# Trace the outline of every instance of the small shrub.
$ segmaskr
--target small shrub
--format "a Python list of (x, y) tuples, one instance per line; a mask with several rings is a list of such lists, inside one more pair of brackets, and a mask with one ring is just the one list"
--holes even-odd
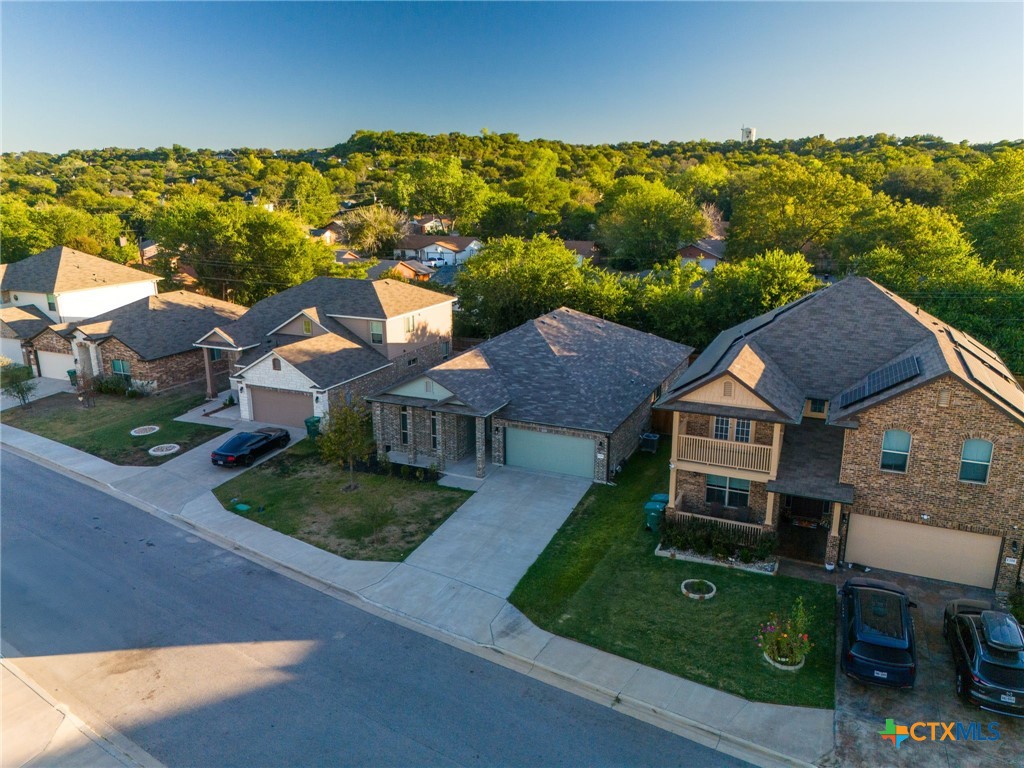
[(794, 665), (799, 664), (806, 656), (813, 646), (807, 633), (810, 618), (805, 609), (802, 597), (798, 597), (794, 605), (791, 615), (771, 613), (767, 622), (761, 625), (755, 639), (759, 648), (772, 660), (783, 664)]
[(778, 542), (777, 534), (763, 534), (754, 548), (754, 558), (759, 561), (768, 560), (773, 556), (777, 548)]
[(402, 479), (408, 480), (411, 474), (411, 469), (409, 465), (402, 465), (399, 473)]
[(92, 387), (95, 393), (119, 396), (125, 396), (129, 389), (128, 383), (121, 376), (96, 376), (92, 381)]
[(422, 483), (425, 478), (425, 472), (424, 468), (420, 467), (415, 470), (415, 476), (418, 481)]
[(751, 548), (747, 546), (744, 546), (739, 549), (739, 559), (743, 564), (748, 564), (754, 561), (754, 556), (753, 552)]
[(712, 589), (712, 585), (708, 582), (702, 579), (699, 579), (688, 582), (687, 589), (690, 593), (700, 595), (706, 595), (711, 593)]

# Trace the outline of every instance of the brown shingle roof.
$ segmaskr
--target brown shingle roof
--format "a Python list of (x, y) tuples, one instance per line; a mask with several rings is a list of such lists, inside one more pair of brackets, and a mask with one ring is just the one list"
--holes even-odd
[(479, 242), (478, 238), (462, 236), (438, 235), (425, 235), (413, 234), (403, 237), (395, 247), (396, 249), (409, 250), (418, 250), (430, 245), (439, 245), (455, 252), (461, 252), (474, 242)]
[(0, 321), (14, 332), (20, 340), (30, 339), (51, 325), (52, 320), (36, 307), (31, 305), (27, 306), (0, 308)]
[(127, 267), (105, 259), (62, 246), (57, 246), (17, 262), (7, 265), (0, 278), (0, 286), (4, 290), (20, 291), (53, 294), (105, 286), (160, 280), (160, 278), (145, 272)]

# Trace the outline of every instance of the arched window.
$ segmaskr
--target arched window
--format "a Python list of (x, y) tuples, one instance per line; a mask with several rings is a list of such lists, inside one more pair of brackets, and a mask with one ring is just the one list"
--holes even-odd
[(894, 429), (884, 432), (882, 451), (881, 466), (882, 471), (903, 473), (907, 471), (908, 461), (911, 444), (911, 436), (909, 432)]
[(281, 360), (275, 357), (272, 360), (272, 369), (276, 371), (281, 371)]
[(970, 439), (965, 441), (962, 448), (959, 480), (966, 482), (983, 484), (987, 483), (992, 455), (993, 444), (989, 441), (978, 439)]

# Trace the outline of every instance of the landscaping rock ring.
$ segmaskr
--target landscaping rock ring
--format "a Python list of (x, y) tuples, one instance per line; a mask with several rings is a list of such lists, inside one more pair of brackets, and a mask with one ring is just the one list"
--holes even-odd
[(159, 431), (160, 427), (155, 425), (147, 425), (130, 430), (130, 435), (136, 437), (152, 434)]
[(689, 598), (700, 601), (708, 600), (714, 597), (717, 593), (717, 589), (715, 585), (709, 581), (702, 579), (689, 579), (682, 582), (681, 587), (682, 593)]
[(153, 456), (160, 457), (169, 455), (175, 453), (180, 450), (180, 446), (177, 444), (161, 444), (149, 449), (148, 453)]

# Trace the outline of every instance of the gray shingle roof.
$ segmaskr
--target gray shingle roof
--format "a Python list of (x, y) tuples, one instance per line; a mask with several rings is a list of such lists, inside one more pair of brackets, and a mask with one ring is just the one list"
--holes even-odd
[(186, 291), (177, 291), (144, 298), (89, 319), (72, 325), (93, 340), (116, 338), (133, 350), (143, 359), (151, 360), (194, 350), (193, 341), (214, 326), (236, 320), (246, 311), (245, 307)]
[(454, 301), (453, 297), (420, 287), (393, 280), (378, 280), (374, 281), (331, 277), (318, 277), (275, 294), (255, 304), (238, 320), (228, 325), (221, 326), (221, 330), (241, 348), (261, 343), (267, 334), (303, 311), (313, 308), (324, 318), (331, 315), (383, 319)]
[(329, 333), (312, 337), (274, 348), (273, 352), (292, 365), (321, 388), (328, 388), (388, 365), (388, 361), (383, 355), (356, 340)]
[(5, 267), (0, 278), (0, 288), (6, 290), (54, 294), (104, 286), (151, 281), (157, 281), (161, 278), (145, 272), (127, 267), (105, 259), (62, 246), (56, 246)]
[(777, 478), (767, 483), (767, 490), (780, 493), (852, 504), (854, 492), (853, 485), (839, 483), (845, 430), (835, 428), (826, 424), (824, 420), (807, 419), (803, 423), (786, 427), (781, 449)]
[(0, 321), (14, 332), (20, 340), (27, 340), (44, 331), (53, 321), (35, 306), (29, 305), (18, 307), (9, 307), (0, 309)]
[(478, 413), (488, 413), (501, 406), (500, 416), (511, 420), (608, 433), (612, 432), (688, 358), (692, 348), (569, 309), (561, 308), (491, 339), (425, 373), (454, 394), (457, 398), (478, 408)]
[(405, 261), (384, 259), (380, 261), (375, 265), (366, 270), (368, 279), (378, 279), (385, 272), (402, 264), (417, 274), (424, 275), (432, 275), (435, 270), (416, 260), (411, 260)]
[[(792, 387), (804, 397), (830, 400), (828, 422), (841, 424), (864, 409), (939, 376), (952, 374), (1019, 421), (1024, 421), (1024, 392), (996, 354), (974, 340), (866, 278), (848, 277), (803, 298), (722, 332), (662, 398), (661, 403), (669, 406), (683, 393), (704, 384), (726, 370), (740, 347), (754, 343), (774, 365), (764, 367), (765, 391)], [(842, 409), (837, 403), (841, 394), (863, 383), (872, 372), (909, 355), (919, 359), (921, 374)]]

